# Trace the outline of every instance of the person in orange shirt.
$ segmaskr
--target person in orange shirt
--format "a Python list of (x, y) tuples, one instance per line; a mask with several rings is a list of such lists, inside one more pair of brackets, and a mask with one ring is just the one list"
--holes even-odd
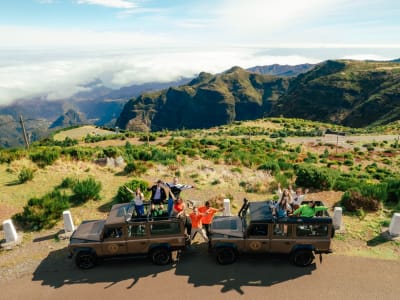
[(203, 228), (202, 227), (202, 219), (205, 214), (199, 213), (199, 211), (197, 207), (195, 207), (194, 206), (193, 211), (189, 216), (191, 220), (192, 226), (191, 235), (191, 239), (192, 241), (197, 233), (198, 233), (201, 235), (205, 242), (208, 242), (208, 239), (206, 234)]
[(205, 229), (206, 234), (209, 239), (210, 236), (210, 225), (211, 225), (214, 214), (217, 212), (223, 211), (223, 207), (222, 209), (218, 209), (211, 207), (209, 201), (206, 201), (204, 206), (199, 207), (198, 209), (200, 213), (204, 214), (203, 218), (202, 219), (202, 223)]

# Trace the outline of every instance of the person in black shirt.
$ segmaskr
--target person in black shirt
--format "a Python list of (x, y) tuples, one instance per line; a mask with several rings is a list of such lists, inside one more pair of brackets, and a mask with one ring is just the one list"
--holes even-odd
[(149, 188), (147, 189), (151, 191), (151, 197), (150, 199), (152, 204), (157, 204), (164, 203), (167, 197), (166, 191), (165, 190), (163, 186), (163, 182), (160, 180), (158, 180), (157, 183)]

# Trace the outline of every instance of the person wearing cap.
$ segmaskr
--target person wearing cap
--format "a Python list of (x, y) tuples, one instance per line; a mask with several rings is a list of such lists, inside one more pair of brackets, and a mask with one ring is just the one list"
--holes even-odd
[(313, 217), (315, 216), (317, 212), (326, 210), (329, 209), (325, 206), (317, 206), (315, 201), (311, 200), (308, 204), (301, 205), (300, 207), (293, 212), (293, 216), (308, 217)]
[(164, 204), (165, 201), (167, 197), (166, 192), (163, 186), (163, 182), (160, 180), (158, 180), (157, 183), (147, 189), (150, 191), (151, 191), (151, 197), (150, 199), (152, 204), (156, 204), (157, 205), (161, 203)]

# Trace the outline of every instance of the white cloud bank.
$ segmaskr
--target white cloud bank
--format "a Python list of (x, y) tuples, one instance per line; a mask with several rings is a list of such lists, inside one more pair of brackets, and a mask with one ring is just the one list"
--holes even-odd
[[(43, 59), (44, 54), (36, 53), (34, 57), (27, 53), (21, 53), (14, 63), (8, 65), (0, 60), (0, 104), (6, 104), (21, 98), (29, 98), (42, 95), (47, 95), (48, 99), (58, 99), (71, 96), (77, 92), (85, 90), (82, 85), (98, 78), (108, 87), (117, 88), (134, 84), (139, 84), (149, 82), (166, 82), (176, 80), (182, 77), (192, 77), (203, 71), (217, 73), (228, 69), (234, 66), (240, 66), (246, 68), (258, 65), (264, 65), (276, 63), (285, 64), (315, 63), (319, 60), (293, 55), (281, 56), (261, 55), (250, 49), (205, 50), (201, 51), (193, 49), (179, 50), (180, 51), (170, 49), (169, 51), (156, 52), (152, 50), (147, 50), (115, 53), (104, 53), (95, 57), (92, 53), (88, 53), (85, 57), (81, 56), (74, 57), (70, 54), (63, 59)], [(41, 62), (36, 58), (41, 56)]]

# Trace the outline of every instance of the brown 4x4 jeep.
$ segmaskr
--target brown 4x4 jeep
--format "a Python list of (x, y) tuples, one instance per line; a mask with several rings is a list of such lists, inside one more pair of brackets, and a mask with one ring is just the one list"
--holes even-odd
[(113, 205), (108, 217), (106, 220), (101, 220), (85, 221), (75, 230), (70, 239), (69, 247), (70, 257), (75, 257), (75, 262), (77, 266), (84, 269), (88, 269), (94, 267), (99, 258), (111, 258), (125, 256), (148, 256), (155, 264), (164, 265), (171, 261), (172, 251), (184, 249), (187, 244), (187, 238), (182, 220), (174, 218), (169, 219), (168, 217), (148, 218), (147, 217), (139, 218), (132, 217), (134, 206), (128, 203)]
[[(210, 240), (211, 248), (215, 250), (217, 262), (221, 264), (229, 264), (234, 262), (240, 253), (281, 253), (288, 254), (291, 262), (298, 266), (308, 266), (314, 261), (314, 254), (320, 254), (320, 260), (323, 253), (331, 253), (331, 239), (334, 235), (334, 228), (332, 224), (332, 219), (326, 211), (318, 212), (317, 216), (311, 218), (301, 217), (295, 217), (277, 218), (273, 216), (272, 210), (273, 204), (271, 201), (249, 202), (245, 199), (243, 206), (239, 212), (238, 216), (231, 216), (215, 217), (211, 226), (212, 235)], [(316, 201), (318, 206), (323, 204), (320, 201)]]

